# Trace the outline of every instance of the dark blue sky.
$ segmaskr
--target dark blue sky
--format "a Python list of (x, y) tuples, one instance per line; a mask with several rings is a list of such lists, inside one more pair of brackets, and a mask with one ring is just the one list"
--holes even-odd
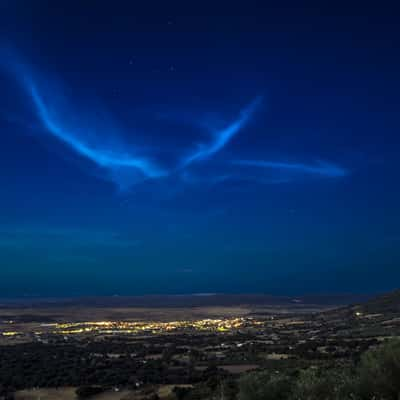
[(399, 99), (400, 34), (398, 9), (382, 6), (378, 9), (355, 6), (291, 4), (235, 7), (229, 1), (210, 6), (201, 2), (197, 6), (157, 2), (144, 6), (132, 1), (31, 1), (3, 1), (0, 6), (0, 294), (5, 295), (76, 295), (215, 292), (262, 292), (280, 294), (339, 292), (377, 292), (397, 287), (400, 277)]

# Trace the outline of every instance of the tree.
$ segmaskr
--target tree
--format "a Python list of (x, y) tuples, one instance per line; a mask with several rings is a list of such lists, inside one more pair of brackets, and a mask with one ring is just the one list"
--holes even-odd
[(358, 370), (359, 380), (359, 391), (362, 399), (378, 398), (384, 400), (396, 400), (400, 399), (400, 340), (392, 340), (379, 347), (370, 350), (363, 354)]
[(89, 398), (105, 391), (105, 388), (104, 388), (100, 386), (81, 386), (76, 389), (76, 394), (79, 399), (84, 399)]
[(187, 395), (190, 391), (191, 389), (188, 387), (183, 387), (175, 386), (172, 391), (175, 395), (177, 399), (178, 400), (183, 400)]
[(239, 389), (238, 400), (287, 400), (291, 392), (291, 381), (287, 376), (280, 374), (272, 374), (266, 370), (261, 372), (255, 372), (247, 374), (240, 378), (239, 383)]
[(315, 368), (310, 368), (301, 371), (293, 387), (291, 398), (293, 400), (353, 400), (358, 399), (357, 394), (356, 376), (348, 369), (334, 369), (322, 370)]

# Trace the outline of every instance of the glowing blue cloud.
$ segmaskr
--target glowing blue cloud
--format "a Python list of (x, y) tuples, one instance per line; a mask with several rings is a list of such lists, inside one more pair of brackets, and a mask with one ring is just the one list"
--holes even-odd
[(45, 104), (34, 85), (31, 85), (30, 90), (31, 95), (38, 112), (39, 117), (48, 130), (59, 139), (70, 146), (76, 151), (102, 167), (109, 168), (131, 167), (140, 170), (146, 177), (155, 178), (165, 176), (167, 173), (151, 164), (148, 160), (138, 157), (134, 157), (128, 153), (116, 152), (109, 149), (96, 149), (89, 144), (82, 141), (82, 139), (63, 128), (62, 124)]
[[(1, 59), (5, 71), (14, 76), (21, 87), (31, 100), (38, 118), (45, 130), (71, 149), (77, 154), (90, 161), (107, 172), (106, 178), (115, 182), (123, 189), (127, 188), (134, 183), (148, 179), (167, 176), (169, 172), (159, 166), (147, 156), (139, 155), (136, 147), (124, 142), (119, 128), (99, 103), (88, 110), (83, 110), (73, 101), (69, 101), (64, 94), (64, 87), (48, 78), (42, 79), (23, 63), (19, 62), (17, 57), (13, 57), (12, 53), (8, 49), (5, 54), (9, 57)], [(31, 124), (25, 122), (26, 127), (31, 128)]]
[(297, 173), (306, 174), (311, 174), (329, 177), (342, 177), (348, 174), (347, 170), (339, 166), (335, 165), (331, 163), (319, 161), (316, 165), (303, 164), (301, 163), (293, 163), (281, 162), (258, 160), (238, 160), (233, 162), (234, 165), (242, 166), (247, 167), (255, 167), (289, 171)]
[[(238, 117), (221, 129), (217, 129), (223, 119), (215, 115), (211, 118), (202, 118), (190, 111), (186, 112), (173, 111), (159, 115), (160, 118), (174, 118), (183, 135), (188, 131), (195, 135), (203, 133), (210, 135), (210, 140), (189, 151), (182, 147), (168, 152), (172, 159), (168, 165), (154, 148), (141, 148), (136, 145), (138, 139), (152, 135), (146, 124), (143, 132), (133, 137), (131, 129), (122, 129), (100, 103), (88, 106), (87, 102), (81, 108), (82, 96), (66, 96), (66, 87), (46, 76), (46, 80), (9, 53), (0, 59), (1, 65), (14, 76), (33, 106), (34, 112), (42, 128), (78, 155), (89, 161), (100, 169), (103, 177), (119, 185), (120, 189), (126, 189), (137, 183), (145, 180), (169, 177), (180, 180), (185, 183), (200, 185), (209, 184), (220, 184), (231, 181), (250, 181), (256, 183), (278, 183), (289, 182), (300, 175), (317, 175), (327, 177), (342, 177), (348, 174), (347, 170), (331, 163), (321, 162), (313, 164), (291, 163), (278, 161), (242, 160), (232, 161), (221, 158), (213, 163), (211, 159), (219, 152), (247, 125), (262, 102), (262, 97), (257, 97), (241, 111)], [(274, 174), (266, 174), (260, 169), (269, 169)], [(174, 145), (173, 140), (168, 138), (168, 143)], [(137, 140), (127, 142), (126, 137)], [(144, 121), (153, 119), (147, 116)], [(162, 125), (156, 129), (166, 128)]]
[[(206, 125), (203, 119), (192, 119), (191, 124), (202, 130), (210, 131), (214, 136), (210, 143), (201, 145), (200, 149), (191, 152), (183, 161), (179, 153), (175, 166), (162, 167), (155, 160), (154, 153), (139, 154), (134, 144), (124, 142), (121, 138), (126, 135), (114, 122), (107, 112), (97, 105), (89, 108), (86, 102), (84, 108), (78, 105), (76, 99), (70, 99), (64, 94), (67, 92), (64, 86), (47, 77), (43, 79), (24, 63), (18, 61), (18, 57), (13, 56), (8, 50), (7, 62), (3, 64), (10, 73), (15, 76), (21, 87), (31, 100), (36, 114), (43, 127), (48, 132), (76, 153), (108, 172), (106, 178), (115, 182), (122, 188), (126, 188), (139, 181), (165, 177), (188, 168), (193, 162), (208, 159), (223, 148), (239, 131), (249, 120), (260, 103), (262, 98), (257, 98), (241, 112), (239, 118), (223, 129), (219, 130), (213, 129), (214, 124), (209, 121)], [(184, 119), (177, 122), (185, 126), (188, 121)]]
[(214, 154), (221, 150), (244, 126), (249, 120), (252, 116), (262, 101), (262, 97), (258, 97), (244, 109), (242, 110), (239, 118), (225, 128), (219, 131), (215, 132), (215, 138), (210, 144), (206, 145), (202, 144), (196, 151), (185, 158), (182, 164), (184, 168), (196, 161), (204, 160), (210, 158)]

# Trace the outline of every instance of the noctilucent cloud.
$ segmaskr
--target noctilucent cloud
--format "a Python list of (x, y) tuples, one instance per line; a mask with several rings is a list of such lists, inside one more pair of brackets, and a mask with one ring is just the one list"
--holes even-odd
[[(207, 162), (217, 155), (240, 131), (244, 130), (254, 117), (258, 109), (262, 108), (262, 97), (258, 96), (239, 111), (237, 116), (220, 127), (213, 126), (211, 122), (204, 123), (208, 137), (204, 143), (195, 143), (198, 139), (194, 134), (192, 148), (182, 150), (183, 154), (176, 153), (176, 160), (173, 165), (164, 165), (150, 149), (140, 152), (135, 143), (135, 137), (151, 135), (147, 132), (123, 131), (108, 112), (98, 121), (98, 110), (95, 105), (87, 108), (78, 106), (80, 99), (66, 97), (67, 89), (60, 82), (54, 83), (48, 76), (42, 76), (41, 81), (36, 77), (26, 63), (17, 62), (18, 55), (13, 63), (11, 52), (5, 52), (1, 58), (6, 61), (4, 69), (14, 75), (16, 81), (32, 106), (43, 131), (53, 136), (75, 153), (89, 160), (102, 169), (105, 178), (113, 181), (124, 190), (147, 179), (160, 179), (174, 175), (178, 177), (193, 164)], [(247, 160), (230, 162), (221, 158), (222, 167), (226, 168), (229, 164), (238, 167), (257, 166), (279, 171), (293, 172), (293, 176), (304, 173), (330, 177), (344, 176), (347, 172), (345, 168), (326, 162), (319, 162), (317, 166), (284, 161), (265, 161)], [(239, 172), (233, 168), (228, 175), (230, 179), (254, 179), (246, 174), (250, 168), (240, 168)], [(184, 125), (188, 120), (179, 121), (180, 109), (174, 111), (177, 116), (176, 124), (183, 126), (181, 134), (185, 134)], [(198, 120), (188, 121), (195, 126), (201, 126), (203, 121)], [(168, 136), (169, 132), (164, 132), (162, 124), (159, 128), (163, 136)], [(130, 143), (122, 141), (124, 136), (131, 139)], [(213, 175), (218, 173), (218, 167), (214, 166)], [(29, 126), (28, 122), (21, 120), (22, 125)], [(258, 178), (257, 183), (267, 182)], [(47, 140), (43, 135), (42, 140)], [(150, 115), (150, 119), (155, 117)]]
[(5, 2), (0, 6), (0, 130), (1, 134), (0, 263), (0, 289), (5, 296), (25, 296), (219, 292), (256, 292), (284, 294), (327, 292), (376, 292), (392, 288), (399, 274), (399, 164), (398, 79), (399, 56), (392, 51), (400, 37), (393, 10), (346, 9), (276, 8), (237, 10), (214, 7), (210, 13), (192, 9), (152, 9), (122, 2), (109, 7), (66, 1), (60, 9), (47, 1)]

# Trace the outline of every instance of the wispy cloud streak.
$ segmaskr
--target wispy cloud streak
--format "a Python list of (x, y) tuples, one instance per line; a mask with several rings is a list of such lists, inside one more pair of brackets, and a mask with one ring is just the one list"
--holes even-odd
[[(188, 184), (205, 185), (209, 183), (220, 184), (231, 181), (249, 181), (260, 184), (289, 182), (307, 175), (317, 175), (323, 177), (342, 177), (348, 175), (349, 171), (335, 164), (322, 161), (311, 163), (293, 163), (280, 161), (241, 159), (240, 153), (237, 160), (232, 161), (222, 155), (214, 162), (220, 152), (231, 143), (232, 139), (245, 128), (261, 105), (263, 98), (257, 97), (243, 109), (235, 119), (221, 128), (222, 116), (207, 118), (193, 112), (187, 113), (178, 110), (166, 115), (173, 114), (177, 124), (183, 135), (189, 131), (194, 135), (206, 133), (210, 139), (194, 147), (181, 146), (173, 141), (173, 137), (169, 141), (173, 150), (167, 155), (173, 155), (167, 161), (163, 158), (164, 152), (150, 148), (136, 145), (153, 131), (146, 124), (147, 118), (142, 132), (137, 132), (117, 123), (97, 99), (89, 98), (94, 102), (83, 102), (81, 96), (67, 96), (67, 87), (58, 81), (36, 73), (29, 65), (23, 62), (11, 52), (0, 48), (0, 66), (13, 75), (29, 101), (42, 131), (47, 132), (75, 154), (90, 162), (86, 165), (94, 165), (101, 173), (101, 177), (118, 185), (120, 189), (128, 189), (138, 182), (169, 177)], [(32, 130), (32, 124), (21, 118), (27, 128)], [(159, 129), (169, 129), (162, 125), (156, 126), (156, 135)], [(132, 121), (121, 121), (128, 124)]]
[[(90, 108), (86, 107), (81, 108), (75, 99), (67, 97), (65, 88), (61, 83), (48, 78), (44, 78), (37, 74), (26, 64), (19, 61), (8, 52), (7, 62), (3, 64), (7, 71), (15, 76), (16, 80), (32, 102), (36, 116), (47, 132), (72, 150), (76, 154), (90, 161), (95, 165), (107, 171), (106, 177), (119, 185), (121, 189), (125, 189), (138, 182), (148, 179), (164, 178), (186, 169), (194, 162), (204, 161), (209, 159), (227, 145), (232, 138), (245, 126), (261, 103), (262, 99), (258, 97), (240, 112), (239, 117), (223, 129), (213, 129), (211, 124), (204, 124), (202, 120), (192, 120), (193, 124), (201, 127), (213, 136), (209, 143), (204, 143), (184, 157), (178, 154), (175, 165), (166, 167), (159, 163), (153, 153), (139, 153), (133, 143), (125, 143), (121, 138), (126, 135), (132, 137), (132, 132), (121, 132), (119, 127), (114, 124), (107, 114), (100, 111), (94, 107)], [(97, 117), (100, 112), (102, 120)], [(186, 125), (184, 119), (181, 124)]]
[(222, 130), (215, 132), (215, 139), (208, 144), (199, 145), (197, 150), (192, 153), (183, 160), (182, 166), (186, 167), (195, 161), (206, 160), (226, 146), (229, 142), (245, 125), (250, 119), (262, 101), (262, 97), (257, 97), (254, 101), (241, 111), (239, 118)]
[[(14, 77), (16, 81), (33, 104), (34, 111), (43, 128), (50, 134), (72, 150), (76, 154), (90, 161), (96, 166), (104, 170), (103, 176), (119, 185), (121, 189), (128, 187), (132, 184), (147, 179), (161, 178), (168, 175), (169, 171), (159, 165), (148, 155), (139, 154), (137, 147), (123, 140), (124, 133), (101, 106), (101, 104), (97, 104), (91, 108), (85, 107), (80, 107), (80, 99), (68, 98), (65, 94), (65, 87), (59, 82), (36, 73), (8, 48), (0, 48), (0, 65), (6, 73)], [(28, 128), (32, 125), (25, 123)]]
[(304, 174), (311, 174), (329, 177), (342, 177), (347, 175), (348, 171), (341, 167), (331, 163), (320, 161), (315, 164), (292, 163), (260, 160), (237, 160), (232, 162), (232, 164), (245, 167), (253, 167), (270, 169), (290, 171), (292, 172)]
[(102, 167), (109, 168), (131, 167), (140, 170), (146, 177), (155, 178), (164, 176), (168, 173), (155, 166), (144, 158), (134, 157), (127, 152), (125, 153), (113, 151), (109, 149), (96, 149), (88, 143), (85, 143), (82, 139), (65, 129), (62, 124), (46, 105), (34, 84), (30, 84), (30, 93), (38, 112), (38, 115), (45, 126), (50, 132), (63, 142), (71, 147), (77, 152)]

